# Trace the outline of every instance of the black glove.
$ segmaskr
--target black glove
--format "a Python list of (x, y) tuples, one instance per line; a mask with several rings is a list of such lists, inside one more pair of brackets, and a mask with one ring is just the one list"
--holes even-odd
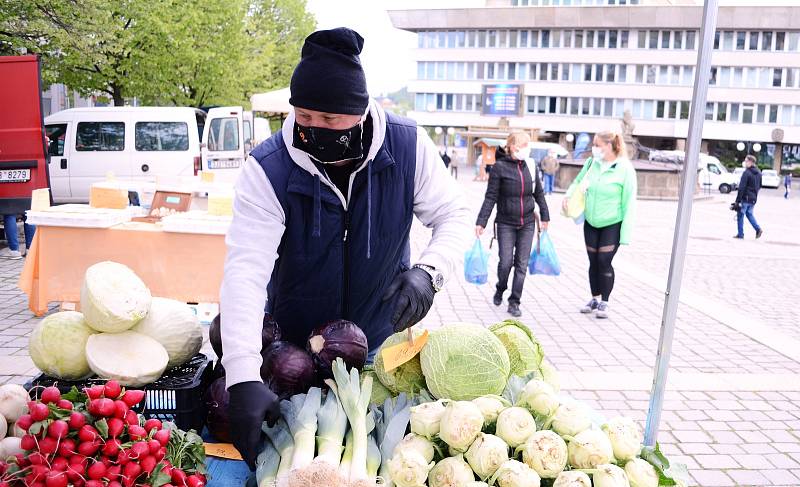
[(228, 410), (231, 433), (234, 445), (240, 453), (251, 470), (255, 470), (255, 463), (261, 443), (262, 423), (266, 420), (271, 427), (280, 416), (278, 396), (273, 392), (262, 382), (251, 381), (235, 384), (228, 389), (230, 399)]
[(391, 320), (395, 332), (401, 331), (415, 324), (425, 317), (432, 305), (435, 293), (430, 276), (425, 270), (418, 268), (412, 268), (396, 277), (387, 290), (383, 297), (383, 302), (393, 298), (394, 304), (394, 309)]

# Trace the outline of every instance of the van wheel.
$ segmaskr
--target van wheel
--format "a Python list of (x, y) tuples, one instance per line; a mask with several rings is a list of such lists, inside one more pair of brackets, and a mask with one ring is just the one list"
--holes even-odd
[(725, 194), (726, 194), (730, 193), (732, 188), (731, 187), (729, 184), (724, 183), (720, 185), (719, 188), (720, 193)]

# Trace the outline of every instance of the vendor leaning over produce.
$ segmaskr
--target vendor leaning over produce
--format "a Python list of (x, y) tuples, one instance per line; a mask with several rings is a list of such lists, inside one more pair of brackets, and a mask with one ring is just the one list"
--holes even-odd
[[(451, 274), (469, 234), (469, 210), (455, 182), (449, 176), (431, 139), (413, 121), (385, 113), (378, 103), (370, 101), (360, 60), (363, 38), (348, 28), (314, 32), (305, 40), (300, 61), (292, 75), (290, 103), (294, 106), (280, 131), (252, 151), (237, 182), (233, 221), (226, 238), (228, 249), (221, 295), (223, 359), (230, 396), (230, 417), (234, 443), (252, 469), (258, 451), (262, 420), (273, 420), (278, 413), (278, 399), (262, 381), (259, 371), (262, 361), (260, 350), (264, 303), (282, 329), (283, 338), (303, 347), (313, 328), (331, 319), (345, 318), (362, 327), (373, 353), (390, 334), (417, 323), (427, 314), (435, 294)], [(414, 214), (433, 231), (431, 241), (414, 266), (409, 265), (409, 232)]]

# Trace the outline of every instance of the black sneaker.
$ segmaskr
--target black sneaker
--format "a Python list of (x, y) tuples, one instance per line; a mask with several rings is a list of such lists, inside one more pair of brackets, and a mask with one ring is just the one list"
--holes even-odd
[(503, 292), (501, 291), (496, 291), (493, 297), (493, 302), (495, 306), (499, 306), (502, 304), (502, 300)]
[(596, 318), (600, 319), (604, 319), (608, 318), (608, 303), (604, 301), (601, 301), (598, 305), (597, 307)]
[(509, 303), (507, 311), (510, 314), (514, 317), (520, 317), (522, 314), (518, 304), (514, 303)]
[(580, 313), (587, 314), (592, 312), (598, 308), (599, 303), (596, 298), (592, 298), (584, 307), (580, 309)]
[(763, 230), (759, 229), (756, 233), (756, 239), (760, 238), (762, 235), (763, 234)]
[(736, 239), (742, 239), (745, 237), (738, 235), (734, 235), (733, 238)]

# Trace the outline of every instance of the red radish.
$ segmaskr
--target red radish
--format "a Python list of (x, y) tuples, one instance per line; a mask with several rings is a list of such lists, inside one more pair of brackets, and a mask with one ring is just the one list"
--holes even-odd
[(115, 409), (113, 415), (116, 419), (117, 418), (123, 419), (127, 413), (129, 408), (125, 402), (121, 400), (115, 400), (114, 403)]
[(118, 381), (114, 380), (109, 380), (104, 387), (104, 397), (112, 399), (117, 399), (120, 395), (122, 391), (121, 387)]
[(165, 461), (162, 463), (161, 472), (162, 472), (171, 477), (172, 467), (169, 461)]
[(106, 476), (107, 472), (107, 468), (106, 465), (98, 461), (89, 466), (87, 470), (87, 474), (90, 479), (95, 480), (99, 480)]
[(69, 458), (76, 453), (75, 452), (76, 444), (74, 440), (70, 438), (65, 438), (60, 443), (58, 451), (58, 455), (65, 458)]
[(86, 457), (76, 453), (71, 456), (70, 456), (69, 460), (70, 464), (78, 465), (82, 465), (85, 468), (88, 464), (88, 458), (86, 458)]
[(145, 391), (139, 390), (127, 390), (121, 399), (130, 407), (135, 406), (143, 400), (145, 396)]
[(104, 389), (104, 385), (96, 385), (88, 388), (84, 388), (84, 393), (92, 400), (99, 399), (103, 397)]
[(30, 463), (27, 458), (26, 454), (22, 453), (18, 453), (18, 454), (13, 455), (15, 462), (19, 467), (24, 468), (30, 465)]
[(66, 471), (69, 465), (67, 458), (58, 456), (53, 459), (51, 466), (51, 470)]
[(149, 455), (140, 459), (139, 463), (142, 468), (143, 472), (145, 472), (148, 476), (152, 473), (156, 466), (156, 461), (154, 457)]
[(111, 418), (107, 420), (108, 428), (108, 434), (110, 438), (116, 438), (122, 435), (124, 431), (125, 423), (121, 419), (117, 418)]
[(21, 438), (20, 442), (20, 446), (23, 450), (30, 451), (37, 449), (37, 443), (36, 439), (33, 435), (27, 434)]
[(61, 394), (58, 388), (54, 386), (50, 386), (45, 388), (42, 392), (40, 400), (45, 404), (56, 403), (61, 399)]
[(197, 475), (191, 475), (187, 477), (187, 483), (188, 487), (204, 487), (206, 482)]
[(50, 437), (47, 437), (39, 440), (39, 451), (44, 454), (49, 456), (56, 453), (58, 449), (58, 440)]
[(42, 453), (38, 452), (34, 452), (29, 455), (28, 459), (32, 465), (43, 465), (47, 464), (47, 460), (46, 458)]
[(68, 479), (66, 473), (62, 471), (52, 470), (46, 475), (46, 487), (67, 487)]
[(122, 467), (118, 465), (112, 465), (114, 466), (110, 466), (107, 470), (107, 477), (110, 481), (114, 481), (118, 480), (121, 475), (122, 471)]
[(177, 487), (172, 484), (168, 484), (170, 483), (166, 484), (165, 484), (160, 487)]
[(185, 486), (187, 477), (185, 473), (181, 470), (173, 467), (171, 474), (171, 478), (173, 483), (178, 486)]
[(74, 406), (72, 402), (68, 400), (64, 399), (60, 399), (56, 404), (57, 407), (61, 409), (68, 410), (73, 410)]
[(157, 440), (162, 446), (166, 446), (168, 444), (170, 437), (170, 430), (163, 429), (158, 431), (153, 435), (153, 439)]
[(59, 439), (65, 438), (69, 432), (69, 427), (68, 423), (62, 420), (57, 420), (52, 422), (48, 428), (47, 433), (50, 438)]
[(154, 439), (150, 439), (147, 443), (149, 450), (150, 455), (154, 455), (162, 448), (161, 443)]
[(141, 466), (138, 463), (130, 462), (125, 465), (123, 469), (123, 476), (129, 479), (134, 480), (141, 474), (142, 470)]
[(130, 461), (128, 454), (129, 456), (129, 450), (127, 450), (121, 449), (118, 454), (116, 460), (119, 465), (125, 465), (129, 463)]
[(120, 441), (115, 438), (108, 440), (105, 444), (102, 449), (102, 454), (109, 457), (116, 457), (120, 451), (121, 445)]
[(89, 480), (85, 482), (85, 487), (105, 487), (104, 483), (102, 481), (92, 479), (94, 480)]
[(88, 405), (88, 409), (91, 414), (96, 417), (108, 417), (113, 416), (115, 410), (114, 401), (110, 399), (104, 398), (94, 400), (90, 401)]
[(128, 434), (132, 440), (136, 441), (141, 440), (147, 437), (147, 432), (142, 426), (136, 425), (132, 425), (128, 427)]
[(131, 459), (140, 459), (144, 456), (149, 455), (149, 449), (145, 441), (137, 441), (131, 445), (130, 449), (130, 453), (129, 455)]
[(49, 471), (49, 468), (45, 465), (32, 465), (31, 470), (32, 481), (35, 482), (40, 481), (44, 481), (45, 477)]
[(138, 416), (134, 411), (130, 410), (126, 413), (125, 420), (125, 422), (130, 426), (138, 426), (139, 424), (139, 420)]
[(79, 429), (78, 437), (81, 442), (90, 442), (100, 437), (97, 431), (93, 426), (89, 425), (84, 425)]
[(78, 446), (78, 454), (88, 457), (94, 456), (100, 448), (101, 444), (99, 439), (87, 442), (80, 443)]
[(162, 424), (160, 420), (153, 418), (146, 421), (145, 420), (144, 426), (145, 430), (149, 433), (154, 429), (159, 430), (161, 430), (162, 426)]
[(116, 481), (112, 481), (107, 484), (107, 487), (124, 487), (119, 482), (115, 480)]
[(103, 464), (107, 467), (113, 466), (112, 465), (112, 461), (109, 457), (103, 456), (101, 456), (100, 459)]
[(83, 413), (78, 412), (74, 412), (70, 414), (68, 424), (71, 430), (80, 430), (86, 423), (86, 418)]
[(33, 423), (33, 419), (31, 418), (30, 414), (22, 414), (17, 420), (16, 425), (20, 427), (23, 431), (27, 431)]
[(29, 406), (30, 412), (31, 417), (34, 422), (43, 421), (48, 418), (49, 414), (49, 408), (44, 403), (36, 402)]
[(157, 461), (161, 462), (166, 455), (166, 449), (165, 447), (161, 447), (154, 455)]

